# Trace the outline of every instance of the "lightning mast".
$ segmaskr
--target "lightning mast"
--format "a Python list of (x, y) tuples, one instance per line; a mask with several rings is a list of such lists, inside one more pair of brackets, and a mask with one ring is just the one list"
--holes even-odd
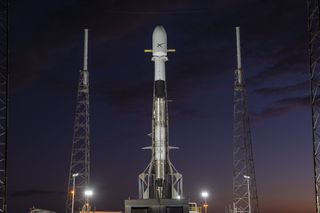
[(8, 100), (9, 84), (8, 61), (8, 4), (8, 0), (1, 0), (0, 3), (0, 212), (7, 213), (7, 152), (8, 130)]
[(237, 54), (237, 68), (234, 74), (234, 119), (233, 152), (233, 201), (233, 213), (259, 213), (255, 173), (253, 155), (252, 151), (251, 136), (247, 103), (246, 88), (244, 78), (244, 74), (241, 63), (240, 36), (240, 28), (236, 26)]
[(308, 20), (309, 42), (309, 57), (310, 86), (312, 117), (313, 148), (314, 174), (315, 189), (316, 213), (320, 213), (320, 194), (319, 190), (320, 184), (320, 129), (319, 123), (320, 107), (320, 97), (318, 92), (320, 85), (320, 22), (320, 5), (319, 0), (308, 0)]
[[(83, 70), (80, 71), (79, 83), (78, 84), (77, 102), (75, 116), (74, 131), (72, 147), (71, 158), (68, 182), (68, 192), (66, 204), (66, 209), (65, 213), (70, 213), (72, 208), (72, 198), (74, 195), (74, 212), (79, 212), (79, 211), (85, 203), (86, 201), (84, 194), (85, 189), (87, 188), (90, 182), (90, 140), (89, 117), (89, 74), (87, 66), (88, 52), (88, 29), (84, 29), (84, 55)], [(78, 174), (76, 180), (74, 174)], [(75, 187), (73, 187), (73, 183), (75, 183)]]

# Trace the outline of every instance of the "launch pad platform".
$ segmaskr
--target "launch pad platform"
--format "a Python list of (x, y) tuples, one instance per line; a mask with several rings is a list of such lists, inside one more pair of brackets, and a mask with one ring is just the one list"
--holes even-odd
[(125, 200), (125, 213), (189, 213), (189, 205), (187, 201), (183, 199), (138, 199), (136, 200)]

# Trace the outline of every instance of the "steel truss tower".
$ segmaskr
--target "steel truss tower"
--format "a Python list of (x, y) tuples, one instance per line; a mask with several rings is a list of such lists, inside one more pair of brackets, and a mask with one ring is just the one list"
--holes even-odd
[(8, 0), (0, 0), (0, 212), (7, 213), (7, 152), (8, 130), (8, 98), (9, 84), (8, 61), (8, 54), (9, 56), (8, 49)]
[(319, 122), (320, 108), (320, 97), (318, 92), (320, 85), (320, 4), (319, 0), (308, 0), (308, 20), (309, 42), (309, 48), (310, 64), (309, 68), (310, 76), (311, 99), (312, 115), (313, 151), (314, 167), (315, 195), (316, 207), (316, 213), (320, 213), (320, 209), (319, 198), (320, 194), (319, 190), (320, 184), (320, 130)]
[[(66, 213), (70, 213), (72, 208), (73, 195), (74, 197), (74, 212), (78, 213), (86, 202), (84, 194), (85, 189), (89, 186), (90, 176), (90, 142), (89, 119), (89, 73), (87, 68), (88, 38), (88, 31), (89, 30), (85, 29), (84, 46), (84, 66), (80, 73), (79, 81), (78, 85), (77, 102), (75, 116), (74, 131), (72, 147), (70, 167), (68, 183), (68, 192), (66, 206)], [(75, 182), (75, 188), (72, 187)], [(77, 177), (73, 176), (78, 173)]]
[(233, 164), (234, 169), (233, 174), (233, 213), (259, 213), (255, 173), (251, 140), (251, 136), (247, 103), (246, 88), (244, 78), (244, 73), (241, 64), (240, 37), (240, 28), (236, 26), (237, 44), (237, 68), (234, 74), (234, 124), (233, 147)]

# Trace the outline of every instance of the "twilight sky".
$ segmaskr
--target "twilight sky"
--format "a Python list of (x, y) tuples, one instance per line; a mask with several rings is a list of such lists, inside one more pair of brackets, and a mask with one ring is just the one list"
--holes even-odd
[(311, 127), (311, 115), (308, 99), (307, 2), (296, 0), (196, 0), (165, 0), (161, 1), (147, 0), (67, 0), (45, 1), (35, 0), (31, 1), (11, 1), (10, 6), (10, 73), (11, 77), (9, 167), (9, 213), (25, 212), (33, 206), (64, 212), (73, 129), (77, 84), (83, 56), (83, 28), (89, 28), (89, 56), (91, 120), (91, 180), (95, 192), (94, 201), (98, 210), (123, 210), (124, 199), (138, 197), (138, 174), (144, 170), (150, 159), (150, 152), (140, 148), (150, 144), (153, 76), (154, 72), (150, 54), (143, 53), (143, 49), (150, 49), (152, 32), (156, 24), (163, 24), (168, 34), (168, 47), (177, 49), (177, 53), (169, 55), (167, 70), (168, 95), (171, 102), (169, 106), (170, 144), (181, 148), (170, 155), (175, 166), (184, 176), (184, 196), (200, 203), (200, 191), (205, 188), (210, 192), (209, 212), (223, 212), (225, 206), (232, 202), (232, 136), (233, 114), (233, 73), (236, 66), (235, 33), (234, 26), (241, 25), (241, 32), (243, 65), (246, 77), (259, 200), (261, 213), (311, 213), (314, 209)]

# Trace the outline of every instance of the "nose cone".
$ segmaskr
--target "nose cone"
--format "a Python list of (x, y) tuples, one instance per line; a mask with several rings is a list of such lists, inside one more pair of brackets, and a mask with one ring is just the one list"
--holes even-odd
[(159, 25), (154, 29), (153, 34), (153, 56), (166, 56), (167, 54), (167, 37), (166, 32), (163, 26)]

